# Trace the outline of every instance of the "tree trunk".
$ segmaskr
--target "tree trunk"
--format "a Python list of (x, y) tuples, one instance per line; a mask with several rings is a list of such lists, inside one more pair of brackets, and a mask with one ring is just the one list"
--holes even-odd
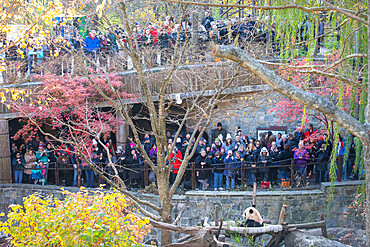
[[(370, 211), (369, 207), (370, 205), (370, 194), (369, 196), (370, 188), (370, 140), (366, 140), (368, 141), (362, 141), (364, 152), (364, 160), (366, 176), (366, 230), (366, 246), (370, 246), (370, 219), (369, 215)], [(367, 127), (370, 122), (370, 113), (369, 109), (370, 97), (370, 87), (368, 87), (368, 93), (367, 106), (365, 110), (365, 124)], [(370, 29), (368, 26), (368, 55), (370, 55)], [(368, 61), (368, 76), (367, 81), (369, 81), (370, 71), (370, 65)], [(368, 9), (367, 13), (368, 17), (368, 20), (370, 20), (370, 12), (369, 8)], [(367, 0), (367, 5), (368, 7), (370, 6), (370, 0)]]
[(370, 139), (368, 143), (363, 142), (364, 154), (364, 161), (366, 173), (366, 219), (366, 246), (370, 246), (370, 219), (369, 215), (370, 211), (369, 209), (370, 201), (370, 192), (369, 194), (370, 188), (370, 143)]
[[(161, 210), (160, 214), (161, 218), (161, 222), (167, 223), (170, 224), (172, 223), (172, 208), (173, 210), (172, 198), (169, 197), (169, 182), (167, 179), (166, 172), (167, 174), (167, 168), (163, 168), (165, 169), (159, 171), (157, 175), (158, 190), (161, 203)], [(167, 230), (161, 229), (161, 246), (165, 246), (171, 244), (172, 242), (172, 234), (171, 232)]]

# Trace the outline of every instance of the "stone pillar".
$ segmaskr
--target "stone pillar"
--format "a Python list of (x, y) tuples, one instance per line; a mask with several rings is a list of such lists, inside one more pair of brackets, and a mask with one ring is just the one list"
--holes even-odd
[(122, 123), (118, 125), (116, 130), (117, 146), (122, 146), (124, 149), (126, 144), (128, 135), (129, 135), (129, 126), (126, 122), (124, 118), (120, 112), (117, 112), (117, 117)]
[(12, 182), (11, 175), (11, 168), (10, 151), (9, 134), (8, 121), (6, 120), (0, 120), (0, 183), (10, 183)]

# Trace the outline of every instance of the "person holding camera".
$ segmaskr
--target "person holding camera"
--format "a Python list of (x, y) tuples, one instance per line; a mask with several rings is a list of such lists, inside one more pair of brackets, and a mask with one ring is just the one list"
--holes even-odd
[(233, 151), (231, 150), (229, 150), (227, 155), (224, 160), (225, 168), (223, 175), (224, 174), (226, 178), (226, 190), (233, 189), (235, 188), (235, 178), (237, 165), (237, 161), (235, 159), (233, 155)]
[(183, 158), (181, 153), (176, 146), (175, 148), (174, 146), (172, 153), (170, 154), (170, 158), (172, 162), (172, 172), (171, 176), (170, 183), (173, 184), (176, 178), (178, 172), (181, 166), (182, 162), (182, 158)]
[(14, 171), (15, 179), (15, 183), (22, 183), (23, 176), (23, 172), (25, 163), (24, 159), (22, 158), (20, 152), (18, 152), (20, 151), (16, 152), (15, 157), (12, 162), (13, 167)]
[(210, 177), (211, 171), (206, 169), (211, 167), (211, 160), (208, 158), (206, 150), (202, 149), (200, 153), (200, 156), (197, 157), (195, 161), (195, 165), (198, 170), (196, 171), (196, 175), (198, 182), (202, 184), (202, 190), (207, 190), (208, 186), (209, 186), (208, 179)]

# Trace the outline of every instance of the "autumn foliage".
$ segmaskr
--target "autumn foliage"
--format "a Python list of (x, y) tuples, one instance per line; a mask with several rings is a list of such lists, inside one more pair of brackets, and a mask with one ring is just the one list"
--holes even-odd
[[(296, 60), (285, 66), (281, 66), (279, 69), (279, 75), (285, 80), (290, 82), (295, 86), (304, 90), (327, 98), (336, 103), (340, 101), (344, 103), (340, 106), (343, 110), (349, 111), (350, 106), (348, 105), (353, 89), (358, 96), (355, 98), (359, 100), (359, 90), (348, 84), (346, 84), (337, 79), (321, 75), (320, 73), (325, 73), (335, 75), (344, 70), (338, 66), (334, 62), (340, 59), (340, 54), (336, 52), (333, 54), (328, 54), (325, 62), (309, 61), (305, 59), (301, 60)], [(303, 106), (304, 105), (284, 97), (276, 103), (270, 112), (277, 112), (281, 122), (283, 120), (290, 122), (297, 121), (302, 121), (302, 127), (309, 123), (311, 117), (315, 118), (328, 128), (328, 119), (323, 114)], [(352, 80), (356, 81), (356, 77)], [(360, 102), (357, 100), (357, 105)]]
[(85, 143), (86, 140), (103, 132), (109, 131), (118, 124), (121, 124), (115, 116), (114, 110), (107, 108), (103, 109), (98, 105), (108, 100), (101, 95), (104, 94), (110, 99), (115, 100), (119, 97), (123, 100), (131, 100), (136, 96), (127, 94), (123, 90), (125, 84), (118, 73), (111, 73), (106, 76), (102, 74), (95, 74), (91, 76), (93, 83), (86, 77), (73, 77), (69, 75), (63, 77), (59, 77), (55, 75), (46, 75), (36, 79), (42, 80), (42, 86), (32, 90), (16, 90), (9, 92), (8, 97), (4, 98), (4, 103), (8, 105), (13, 110), (20, 113), (29, 120), (27, 123), (17, 134), (14, 138), (31, 138), (37, 131), (35, 123), (40, 125), (45, 124), (49, 125), (53, 129), (57, 130), (67, 138), (70, 139), (72, 134), (81, 143)]
[(129, 200), (122, 194), (117, 192), (107, 193), (100, 191), (94, 192), (81, 190), (79, 193), (73, 193), (66, 191), (62, 192), (67, 195), (65, 200), (61, 200), (51, 197), (43, 199), (39, 195), (34, 194), (29, 197), (24, 199), (24, 206), (18, 205), (11, 205), (8, 215), (8, 220), (0, 223), (0, 230), (10, 236), (9, 240), (13, 246), (139, 246), (139, 244), (150, 231), (149, 219), (141, 218), (134, 214), (135, 210)]

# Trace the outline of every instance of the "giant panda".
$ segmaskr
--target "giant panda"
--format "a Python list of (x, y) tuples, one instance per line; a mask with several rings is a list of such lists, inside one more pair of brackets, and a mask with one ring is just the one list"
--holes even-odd
[(253, 207), (246, 208), (243, 214), (243, 218), (246, 219), (246, 222), (241, 226), (246, 227), (262, 227), (263, 225), (263, 220), (260, 214), (257, 209)]

